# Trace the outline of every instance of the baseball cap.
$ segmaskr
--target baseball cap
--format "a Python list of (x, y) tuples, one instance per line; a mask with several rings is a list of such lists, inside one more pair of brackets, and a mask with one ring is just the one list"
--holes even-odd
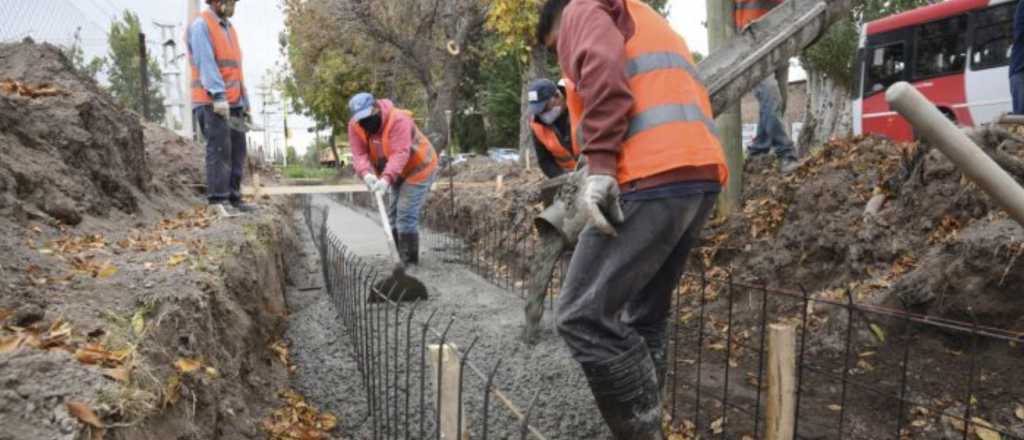
[(355, 95), (351, 98), (348, 104), (348, 108), (354, 120), (359, 121), (371, 115), (373, 111), (373, 106), (375, 102), (375, 99), (371, 93), (362, 92)]
[(555, 83), (548, 79), (543, 78), (531, 81), (528, 87), (528, 114), (532, 116), (543, 111), (546, 105), (547, 101), (556, 96), (558, 92), (558, 88)]

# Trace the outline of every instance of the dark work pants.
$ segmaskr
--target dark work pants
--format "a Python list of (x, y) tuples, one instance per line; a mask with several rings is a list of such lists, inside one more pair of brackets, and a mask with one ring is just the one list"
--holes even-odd
[(617, 227), (618, 238), (604, 236), (595, 228), (588, 226), (581, 235), (571, 261), (567, 277), (560, 296), (557, 313), (557, 327), (575, 359), (582, 364), (594, 364), (614, 358), (650, 338), (663, 338), (671, 304), (671, 296), (682, 274), (687, 256), (699, 239), (700, 233), (716, 201), (717, 194), (698, 194), (692, 196), (623, 202), (625, 222)]
[[(245, 133), (231, 130), (229, 143), (229, 131), (227, 121), (221, 116), (213, 112), (212, 106), (195, 107), (194, 111), (201, 133), (207, 142), (206, 147), (207, 198), (210, 203), (237, 202), (241, 201), (241, 184), (244, 172), (247, 150)], [(234, 118), (242, 118), (243, 108), (232, 108), (231, 113)]]

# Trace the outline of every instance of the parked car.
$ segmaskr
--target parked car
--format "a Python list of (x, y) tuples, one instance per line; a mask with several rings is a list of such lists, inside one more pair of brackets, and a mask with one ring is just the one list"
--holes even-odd
[(493, 160), (500, 162), (517, 162), (520, 160), (520, 156), (518, 150), (510, 148), (493, 148), (488, 151), (488, 156)]

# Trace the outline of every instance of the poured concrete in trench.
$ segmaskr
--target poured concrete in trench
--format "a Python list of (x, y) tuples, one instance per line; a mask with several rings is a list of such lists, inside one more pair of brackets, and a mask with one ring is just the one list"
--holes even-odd
[[(481, 278), (459, 263), (426, 231), (421, 248), (421, 265), (414, 273), (429, 289), (430, 299), (418, 307), (421, 317), (436, 309), (433, 327), (441, 329), (454, 317), (448, 339), (464, 350), (475, 337), (480, 337), (470, 356), (470, 361), (482, 371), (490, 371), (499, 357), (504, 360), (495, 380), (498, 389), (524, 411), (537, 393), (529, 423), (549, 439), (602, 439), (611, 438), (595, 406), (585, 379), (554, 330), (550, 311), (545, 315), (539, 342), (536, 346), (527, 346), (518, 340), (523, 324), (523, 301), (518, 293), (499, 288)], [(348, 437), (368, 438), (370, 421), (366, 421), (365, 393), (344, 333), (327, 293), (322, 290), (293, 290), (288, 299), (293, 313), (288, 334), (293, 360), (297, 368), (293, 385), (314, 403), (340, 415)], [(382, 230), (370, 213), (347, 207), (326, 196), (314, 196), (312, 204), (329, 208), (328, 228), (361, 258), (387, 265), (388, 252)], [(490, 438), (520, 438), (516, 419), (501, 403), (491, 400)], [(483, 382), (466, 368), (465, 405), (473, 437), (477, 438)], [(303, 271), (320, 283), (318, 271), (310, 267)], [(309, 244), (306, 254), (314, 258), (316, 250)], [(437, 343), (432, 336), (427, 343)]]

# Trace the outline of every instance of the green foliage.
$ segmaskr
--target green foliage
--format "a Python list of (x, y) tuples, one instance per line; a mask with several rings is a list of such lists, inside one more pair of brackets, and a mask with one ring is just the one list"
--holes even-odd
[(286, 149), (286, 160), (288, 164), (298, 164), (299, 160), (297, 152), (294, 147), (288, 146)]
[(492, 145), (510, 146), (518, 143), (520, 117), (523, 66), (512, 53), (489, 60), (483, 67), (482, 102), (490, 124), (487, 136), (487, 144)]
[(62, 51), (67, 58), (74, 70), (81, 75), (95, 80), (97, 75), (105, 67), (106, 59), (94, 57), (91, 61), (86, 62), (84, 51), (80, 43), (80, 38), (79, 31), (75, 31), (74, 42), (71, 46), (63, 47)]
[(853, 9), (849, 15), (832, 26), (821, 39), (803, 53), (800, 58), (802, 64), (807, 70), (821, 73), (832, 79), (841, 86), (849, 90), (855, 87), (854, 65), (859, 38), (860, 24), (890, 15), (932, 3), (928, 0), (866, 0), (858, 7)]
[(289, 160), (289, 165), (280, 169), (283, 176), (289, 179), (324, 179), (336, 176), (337, 172), (334, 168), (315, 166), (309, 166), (305, 164), (300, 164), (296, 161), (294, 165)]
[(140, 47), (139, 36), (141, 29), (139, 18), (135, 13), (126, 10), (120, 21), (114, 21), (111, 25), (108, 39), (110, 47), (107, 58), (107, 73), (110, 83), (109, 91), (122, 105), (146, 116), (149, 121), (159, 121), (163, 119), (165, 111), (161, 89), (161, 80), (162, 76), (159, 65), (153, 57), (149, 56), (148, 67), (148, 86), (145, 93), (148, 97), (148, 109), (143, 109), (142, 76), (140, 70)]

